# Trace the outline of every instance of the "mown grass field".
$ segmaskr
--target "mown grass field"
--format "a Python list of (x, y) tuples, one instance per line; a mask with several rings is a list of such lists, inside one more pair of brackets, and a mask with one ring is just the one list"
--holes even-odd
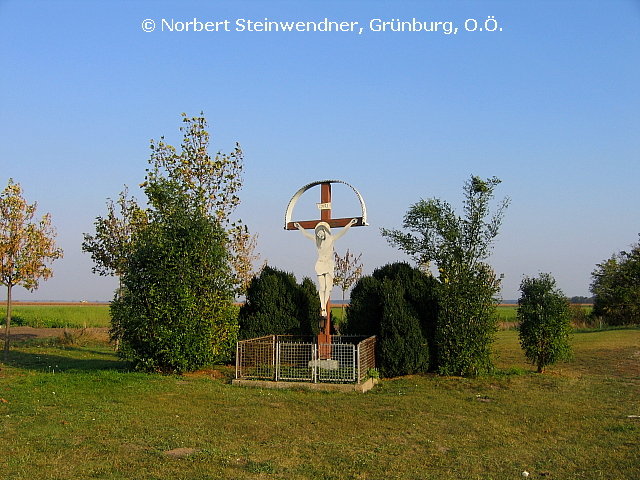
[[(12, 308), (12, 325), (19, 326), (30, 326), (36, 328), (50, 328), (54, 327), (61, 328), (81, 328), (106, 327), (110, 326), (109, 304), (99, 305), (91, 304), (87, 305), (81, 304), (75, 305), (17, 305)], [(498, 309), (499, 322), (507, 324), (516, 321), (517, 305), (500, 305)], [(343, 308), (334, 306), (331, 310), (333, 319), (340, 321), (342, 317)], [(0, 318), (4, 318), (6, 314), (6, 306), (1, 306), (0, 311)], [(584, 307), (587, 311), (590, 307)]]
[(550, 368), (547, 374), (539, 375), (525, 362), (514, 330), (498, 332), (495, 347), (498, 372), (495, 376), (473, 379), (420, 375), (384, 380), (368, 394), (265, 390), (230, 386), (233, 368), (223, 366), (193, 375), (179, 376), (146, 375), (130, 372), (108, 345), (80, 336), (82, 343), (65, 347), (51, 340), (14, 345), (8, 362), (0, 365), (0, 437), (3, 448), (0, 464), (0, 477), (15, 479), (386, 479), (519, 479), (526, 470), (539, 479), (640, 479), (640, 328), (574, 334), (574, 361)]

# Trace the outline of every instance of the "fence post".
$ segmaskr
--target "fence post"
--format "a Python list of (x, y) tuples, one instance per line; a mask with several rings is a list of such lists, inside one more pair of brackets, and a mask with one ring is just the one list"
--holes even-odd
[(241, 352), (240, 346), (240, 342), (236, 342), (236, 365), (235, 378), (238, 379), (239, 377), (239, 367), (241, 363), (240, 360), (240, 355), (241, 357), (240, 350)]
[(279, 374), (280, 354), (280, 344), (276, 340), (275, 345), (275, 366), (274, 364), (275, 370), (275, 381), (277, 382), (279, 379)]
[(313, 345), (312, 343), (312, 379), (313, 383), (317, 383), (317, 374), (318, 352), (318, 345), (314, 343)]
[(355, 383), (359, 383), (361, 378), (361, 357), (362, 359), (361, 352), (361, 346), (362, 342), (357, 343), (357, 382)]
[(353, 365), (357, 365), (357, 371), (354, 367), (353, 372), (353, 376), (352, 380), (356, 383), (359, 383), (359, 376), (357, 378), (356, 375), (359, 375), (359, 368), (360, 369), (357, 351), (358, 346), (354, 345), (352, 345), (352, 349)]
[(272, 365), (274, 369), (273, 376), (271, 377), (277, 380), (277, 356), (276, 352), (277, 346), (277, 337), (276, 335), (272, 335)]

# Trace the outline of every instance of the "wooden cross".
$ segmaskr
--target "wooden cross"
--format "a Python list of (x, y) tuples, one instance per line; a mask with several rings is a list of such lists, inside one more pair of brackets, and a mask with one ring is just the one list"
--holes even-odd
[(326, 222), (332, 227), (345, 227), (353, 218), (357, 218), (358, 222), (352, 226), (365, 226), (366, 224), (363, 217), (354, 217), (333, 219), (331, 217), (331, 182), (327, 181), (321, 183), (321, 199), (318, 207), (321, 211), (321, 218), (318, 220), (296, 221), (298, 222), (289, 221), (286, 225), (286, 230), (297, 230), (293, 223), (297, 223), (305, 229), (313, 229), (321, 222)]
[[(364, 203), (358, 192), (351, 187), (356, 193), (360, 199), (363, 209), (363, 216), (359, 217), (338, 218), (336, 219), (331, 218), (331, 184), (337, 181), (323, 181), (315, 184), (310, 184), (299, 191), (294, 198), (296, 201), (298, 196), (311, 186), (314, 186), (319, 183), (321, 187), (321, 197), (318, 206), (321, 212), (319, 220), (293, 221), (286, 222), (285, 227), (288, 230), (297, 230), (296, 223), (305, 229), (312, 230), (321, 222), (325, 222), (331, 227), (343, 227), (347, 225), (355, 218), (358, 221), (351, 226), (367, 226), (366, 221)], [(327, 314), (323, 322), (321, 319), (320, 328), (321, 330), (318, 336), (318, 344), (331, 345), (330, 322), (330, 299), (328, 299), (326, 307)], [(327, 356), (326, 351), (324, 355), (321, 352), (321, 357), (327, 358), (331, 356), (329, 351)], [(292, 213), (288, 209), (288, 214)], [(293, 206), (290, 204), (291, 210)]]

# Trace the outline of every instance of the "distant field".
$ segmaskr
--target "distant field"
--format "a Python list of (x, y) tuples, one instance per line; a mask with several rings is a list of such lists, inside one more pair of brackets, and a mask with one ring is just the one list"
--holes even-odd
[[(36, 328), (59, 328), (110, 327), (109, 304), (88, 303), (54, 302), (30, 303), (19, 303), (12, 305), (12, 326), (30, 326)], [(517, 305), (499, 305), (498, 310), (499, 323), (506, 324), (516, 322)], [(342, 308), (335, 302), (331, 309), (334, 320), (339, 322), (342, 317)], [(3, 321), (6, 314), (6, 305), (0, 306), (0, 315)], [(582, 306), (586, 311), (590, 310), (591, 306)]]
[[(512, 327), (517, 321), (517, 305), (504, 304), (498, 306), (497, 310), (499, 322), (502, 329)], [(583, 311), (587, 314), (591, 311), (593, 305), (580, 305)], [(574, 319), (574, 327), (578, 328), (581, 326), (576, 324), (575, 317)]]
[[(77, 328), (110, 327), (109, 304), (57, 303), (49, 303), (36, 305), (13, 304), (11, 326), (28, 326), (36, 328)], [(6, 317), (6, 304), (0, 308), (0, 314), (3, 324)]]

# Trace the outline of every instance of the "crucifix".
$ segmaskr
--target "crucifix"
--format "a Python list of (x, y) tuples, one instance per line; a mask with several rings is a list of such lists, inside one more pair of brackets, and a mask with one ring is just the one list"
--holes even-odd
[[(331, 344), (330, 323), (330, 294), (333, 286), (334, 270), (335, 266), (333, 244), (353, 226), (366, 226), (366, 208), (362, 198), (355, 188), (345, 182), (334, 180), (323, 180), (325, 181), (314, 182), (303, 187), (293, 197), (288, 206), (285, 221), (285, 229), (290, 230), (298, 229), (308, 238), (315, 242), (318, 252), (318, 258), (315, 267), (318, 278), (318, 291), (321, 303), (320, 322), (320, 332), (317, 339), (319, 344)], [(359, 198), (362, 210), (360, 217), (342, 218), (332, 219), (331, 214), (331, 183), (343, 183), (351, 187)], [(320, 220), (291, 221), (291, 215), (296, 202), (301, 195), (315, 185), (321, 185), (321, 196), (320, 201), (317, 205), (320, 212)], [(331, 227), (343, 227), (338, 233), (331, 235)], [(314, 230), (313, 235), (306, 230)]]

